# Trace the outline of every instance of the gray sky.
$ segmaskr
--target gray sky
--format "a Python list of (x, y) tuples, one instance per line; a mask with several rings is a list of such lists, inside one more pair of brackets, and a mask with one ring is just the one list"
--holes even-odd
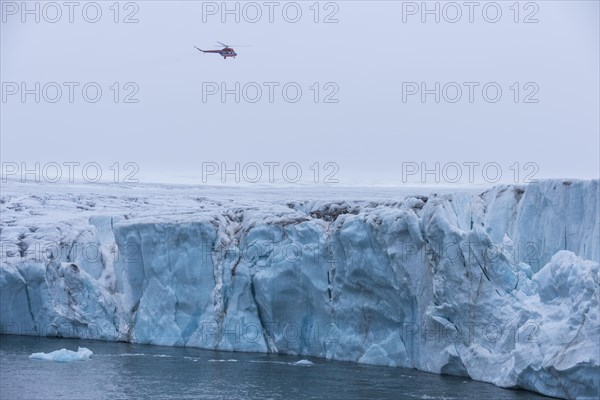
[[(321, 1), (316, 24), (313, 1), (299, 3), (302, 15), (296, 24), (285, 21), (295, 16), (295, 5), (278, 1), (270, 24), (268, 6), (259, 0), (262, 18), (251, 24), (256, 9), (239, 2), (240, 23), (231, 15), (222, 23), (221, 2), (193, 2), (140, 1), (120, 4), (119, 23), (114, 22), (113, 2), (98, 2), (103, 13), (97, 24), (84, 21), (82, 1), (74, 10), (74, 23), (69, 23), (68, 8), (58, 1), (63, 16), (55, 24), (44, 20), (55, 18), (55, 10), (40, 4), (40, 23), (31, 15), (22, 23), (21, 2), (2, 2), (1, 51), (1, 78), (3, 85), (1, 132), (2, 163), (97, 162), (106, 178), (113, 163), (135, 162), (140, 168), (136, 176), (143, 181), (202, 182), (202, 162), (233, 163), (295, 162), (302, 167), (303, 178), (313, 177), (310, 167), (319, 161), (320, 183), (326, 174), (325, 163), (332, 162), (340, 168), (334, 176), (343, 184), (386, 184), (423, 181), (420, 173), (402, 177), (408, 166), (460, 165), (464, 184), (468, 170), (464, 162), (480, 162), (473, 170), (475, 182), (487, 181), (482, 165), (496, 162), (502, 169), (502, 182), (513, 182), (515, 169), (520, 169), (519, 182), (531, 171), (535, 178), (556, 177), (595, 178), (599, 170), (599, 9), (597, 1), (554, 1), (520, 2), (517, 17), (512, 2), (478, 2), (469, 23), (469, 8), (458, 2), (462, 16), (456, 24), (444, 20), (455, 18), (457, 8), (439, 1), (440, 23), (434, 22), (434, 15), (411, 14), (422, 2)], [(30, 89), (55, 82), (62, 86), (62, 97), (55, 104), (47, 101), (55, 96), (52, 84), (37, 104), (33, 95), (9, 94), (24, 81)], [(237, 47), (238, 56), (235, 60), (197, 52), (192, 45), (210, 49), (218, 41), (252, 47)], [(205, 94), (212, 82), (232, 88), (240, 82), (240, 103), (230, 94), (222, 103), (220, 95)], [(97, 82), (103, 93), (98, 103), (88, 103), (80, 91), (87, 82)], [(430, 90), (439, 82), (440, 103), (430, 93), (423, 103), (420, 94), (408, 95), (406, 90), (419, 88), (423, 81)], [(302, 96), (296, 104), (285, 100), (281, 88), (292, 81), (302, 89)], [(491, 82), (488, 99), (493, 100), (495, 87), (500, 87), (503, 95), (494, 103), (483, 98), (482, 87)], [(136, 103), (124, 103), (122, 98), (137, 86)], [(79, 82), (70, 104), (66, 82)], [(262, 87), (262, 98), (256, 103), (250, 102), (256, 86)], [(325, 96), (337, 88), (336, 103), (324, 103)], [(121, 21), (133, 11), (138, 22), (127, 24)], [(115, 104), (112, 84), (118, 82), (120, 99)], [(275, 82), (273, 104), (265, 82)], [(462, 89), (462, 97), (454, 104), (456, 85)], [(502, 14), (497, 23), (486, 22), (495, 18), (498, 4)], [(322, 23), (332, 12), (338, 23)], [(474, 96), (471, 104), (467, 82), (472, 82)], [(453, 166), (439, 177), (454, 176)], [(93, 19), (95, 7), (89, 6), (86, 15)], [(314, 100), (316, 81), (320, 89), (317, 104)], [(435, 183), (435, 177), (428, 175), (425, 183)], [(214, 9), (218, 7), (216, 15), (203, 14)], [(537, 19), (538, 23), (524, 23), (525, 19)], [(433, 10), (437, 2), (427, 2)]]

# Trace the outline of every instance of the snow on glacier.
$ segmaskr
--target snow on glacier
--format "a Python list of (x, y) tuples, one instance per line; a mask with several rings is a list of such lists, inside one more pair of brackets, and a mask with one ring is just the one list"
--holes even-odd
[(5, 333), (78, 337), (237, 351), (273, 352), (391, 366), (411, 367), (430, 372), (467, 376), (504, 387), (519, 387), (563, 398), (598, 397), (600, 367), (599, 269), (600, 250), (598, 181), (572, 181), (552, 180), (527, 185), (499, 186), (485, 190), (438, 190), (425, 196), (403, 191), (371, 189), (339, 189), (325, 193), (306, 189), (282, 193), (263, 189), (248, 193), (226, 188), (159, 187), (123, 187), (72, 185), (65, 189), (15, 183), (5, 186), (2, 197), (2, 266), (0, 270), (0, 330)]

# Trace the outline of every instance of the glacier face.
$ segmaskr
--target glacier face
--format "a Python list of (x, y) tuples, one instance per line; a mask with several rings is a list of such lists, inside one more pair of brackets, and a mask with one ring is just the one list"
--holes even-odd
[[(150, 197), (76, 195), (68, 200), (86, 209), (83, 219), (63, 208), (68, 201), (58, 195), (9, 195), (3, 197), (3, 260), (0, 272), (0, 328), (3, 333), (52, 335), (238, 351), (276, 352), (391, 366), (411, 367), (430, 372), (460, 375), (506, 387), (519, 387), (563, 398), (597, 397), (600, 384), (600, 325), (599, 308), (600, 242), (598, 181), (549, 181), (520, 186), (499, 186), (478, 194), (462, 192), (371, 201), (281, 200), (253, 203), (189, 196), (178, 203), (176, 194), (165, 194), (165, 202), (174, 202), (173, 209), (155, 208)], [(53, 243), (39, 251), (41, 238)]]

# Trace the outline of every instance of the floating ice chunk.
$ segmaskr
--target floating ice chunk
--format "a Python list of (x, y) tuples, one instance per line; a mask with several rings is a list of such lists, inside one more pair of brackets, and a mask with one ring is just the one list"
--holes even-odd
[(31, 354), (29, 358), (34, 359), (38, 359), (59, 362), (64, 362), (79, 361), (88, 360), (92, 358), (93, 352), (86, 348), (79, 347), (77, 352), (65, 349), (65, 348), (48, 353), (43, 353), (43, 352)]
[(308, 360), (304, 359), (298, 361), (292, 364), (297, 365), (306, 365), (304, 366), (314, 365), (314, 363)]

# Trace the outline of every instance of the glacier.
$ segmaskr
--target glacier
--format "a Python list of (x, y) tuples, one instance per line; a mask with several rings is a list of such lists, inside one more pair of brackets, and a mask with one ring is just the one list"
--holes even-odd
[(54, 187), (13, 183), (4, 187), (1, 200), (2, 222), (2, 264), (0, 270), (0, 333), (59, 336), (235, 351), (280, 353), (417, 369), (428, 372), (463, 376), (508, 388), (521, 388), (560, 398), (598, 398), (600, 383), (600, 202), (598, 180), (546, 180), (525, 185), (503, 185), (480, 190), (426, 190), (424, 194), (341, 190), (322, 196), (306, 191), (254, 197), (224, 190), (131, 187), (112, 192), (103, 188)]

